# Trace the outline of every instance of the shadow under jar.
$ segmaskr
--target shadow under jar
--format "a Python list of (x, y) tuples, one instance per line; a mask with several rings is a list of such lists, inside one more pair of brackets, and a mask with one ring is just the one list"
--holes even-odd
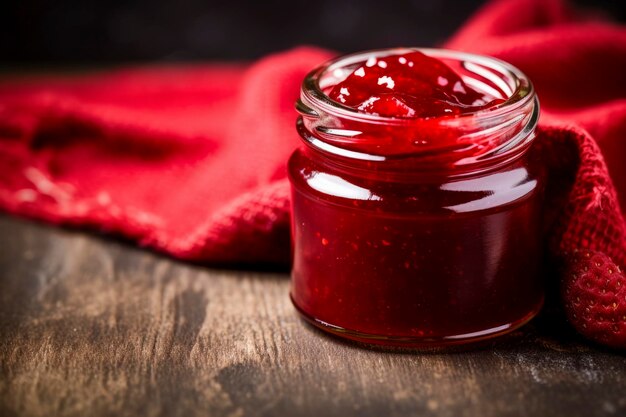
[(363, 342), (390, 346), (431, 347), (472, 342), (500, 335), (520, 327), (537, 314), (543, 302), (543, 291), (538, 272), (541, 250), (540, 223), (544, 172), (532, 145), (540, 107), (530, 82), (519, 70), (497, 59), (446, 50), (418, 49), (426, 55), (441, 60), (461, 77), (468, 86), (501, 98), (494, 106), (454, 116), (396, 118), (363, 113), (330, 99), (327, 92), (367, 61), (417, 49), (386, 49), (345, 56), (329, 62), (309, 73), (302, 85), (297, 128), (304, 144), (289, 159), (289, 175), (292, 186), (292, 301), (304, 318), (318, 327), (339, 336)]

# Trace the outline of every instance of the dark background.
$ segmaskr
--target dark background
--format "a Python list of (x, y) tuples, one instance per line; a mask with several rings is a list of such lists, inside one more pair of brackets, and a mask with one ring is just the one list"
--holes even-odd
[[(3, 66), (73, 65), (118, 63), (122, 62), (253, 59), (268, 53), (303, 44), (317, 45), (343, 52), (402, 45), (431, 46), (443, 42), (469, 16), (480, 7), (483, 1), (459, 0), (427, 1), (341, 0), (241, 1), (180, 0), (170, 2), (155, 0), (5, 0), (0, 12), (0, 55)], [(578, 5), (602, 9), (616, 20), (625, 21), (624, 0), (575, 0)]]

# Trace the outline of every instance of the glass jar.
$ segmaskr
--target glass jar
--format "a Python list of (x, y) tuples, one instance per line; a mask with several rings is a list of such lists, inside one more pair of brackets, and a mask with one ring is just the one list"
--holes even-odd
[(538, 272), (542, 244), (540, 230), (544, 170), (531, 146), (539, 113), (538, 102), (530, 81), (516, 67), (492, 58), (445, 50), (417, 49), (444, 62), (461, 76), (466, 84), (504, 99), (493, 107), (451, 117), (395, 118), (364, 114), (331, 100), (325, 93), (369, 59), (407, 52), (416, 49), (388, 49), (343, 56), (308, 73), (296, 106), (300, 114), (296, 124), (303, 144), (289, 159), (289, 175), (292, 186), (292, 301), (304, 318), (316, 326), (335, 335), (367, 343), (395, 346), (436, 346), (477, 341), (509, 332), (528, 322), (540, 309), (543, 302), (543, 291)]

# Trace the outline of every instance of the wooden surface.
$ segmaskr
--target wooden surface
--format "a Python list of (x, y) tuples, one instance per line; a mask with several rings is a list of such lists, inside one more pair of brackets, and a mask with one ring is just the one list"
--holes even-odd
[(301, 322), (288, 300), (288, 274), (218, 270), (184, 264), (110, 239), (0, 216), (0, 416), (323, 416), (555, 416), (626, 415), (626, 357), (588, 345), (566, 330), (558, 330), (560, 321), (544, 316), (503, 340), (469, 352), (437, 353), (401, 353), (369, 350), (333, 339)]

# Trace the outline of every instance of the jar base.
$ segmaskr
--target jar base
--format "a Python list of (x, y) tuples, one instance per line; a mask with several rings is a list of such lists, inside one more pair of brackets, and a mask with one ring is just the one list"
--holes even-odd
[(513, 332), (526, 324), (538, 314), (543, 306), (544, 302), (544, 297), (542, 297), (529, 313), (514, 322), (508, 323), (495, 327), (470, 333), (432, 338), (386, 336), (382, 335), (364, 333), (340, 327), (326, 322), (316, 318), (306, 313), (295, 303), (291, 296), (292, 303), (302, 318), (309, 323), (321, 330), (334, 336), (368, 345), (387, 347), (419, 349), (427, 350), (435, 348), (443, 348), (464, 345), (476, 344), (491, 339)]

